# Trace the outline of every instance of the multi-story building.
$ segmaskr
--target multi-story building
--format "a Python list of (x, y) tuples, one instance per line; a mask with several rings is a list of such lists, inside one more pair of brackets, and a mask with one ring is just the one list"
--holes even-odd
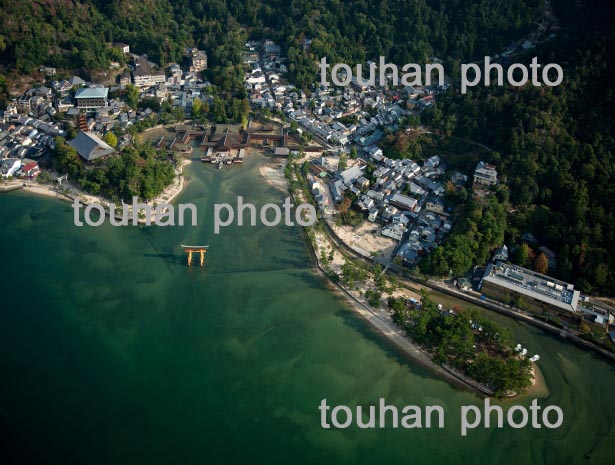
[(193, 73), (198, 73), (206, 69), (207, 69), (207, 55), (204, 51), (200, 51), (196, 48), (190, 49), (190, 66), (189, 71)]
[(579, 323), (582, 317), (578, 307), (579, 303), (580, 291), (574, 289), (574, 285), (553, 278), (515, 265), (509, 265), (497, 260), (495, 264), (490, 263), (487, 267), (481, 282), (481, 291), (484, 295), (505, 303), (511, 303), (522, 306), (529, 311), (541, 314), (545, 312), (572, 320)]
[(136, 87), (148, 87), (165, 82), (166, 78), (164, 70), (153, 70), (146, 59), (143, 57), (137, 57), (135, 60), (133, 72), (133, 82)]
[(497, 184), (497, 172), (495, 166), (481, 161), (477, 165), (474, 174), (474, 187), (479, 186), (489, 186)]
[(88, 88), (81, 88), (76, 91), (75, 96), (75, 101), (77, 108), (88, 111), (108, 106), (108, 88), (102, 87), (90, 87)]
[(6, 158), (0, 162), (0, 174), (4, 179), (12, 177), (20, 168), (21, 166), (21, 159), (16, 159)]

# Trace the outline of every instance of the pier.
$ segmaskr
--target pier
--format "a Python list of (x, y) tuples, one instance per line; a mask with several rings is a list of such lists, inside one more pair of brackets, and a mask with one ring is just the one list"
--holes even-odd
[(187, 255), (187, 264), (189, 268), (192, 264), (192, 253), (199, 253), (200, 259), (200, 266), (204, 268), (205, 253), (207, 252), (209, 245), (201, 246), (197, 246), (181, 245), (184, 251)]

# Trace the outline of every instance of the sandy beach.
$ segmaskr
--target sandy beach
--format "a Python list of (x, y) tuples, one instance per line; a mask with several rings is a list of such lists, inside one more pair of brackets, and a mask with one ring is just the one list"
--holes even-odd
[[(330, 288), (346, 301), (350, 308), (360, 316), (375, 329), (377, 333), (381, 335), (406, 357), (456, 386), (468, 389), (477, 394), (482, 396), (486, 394), (434, 362), (428, 354), (414, 343), (399, 326), (395, 324), (390, 313), (386, 309), (386, 301), (389, 294), (383, 294), (380, 308), (376, 309), (370, 306), (365, 299), (364, 294), (368, 287), (365, 283), (358, 284), (358, 288), (354, 290), (346, 289), (338, 283), (334, 283), (325, 276), (323, 264), (321, 262), (321, 251), (333, 255), (328, 265), (331, 270), (339, 274), (341, 273), (341, 268), (345, 260), (343, 256), (331, 243), (327, 235), (322, 232), (315, 232), (316, 252), (318, 264), (316, 270), (327, 279)], [(420, 299), (420, 295), (405, 289), (396, 289), (390, 296)]]
[(23, 190), (37, 194), (67, 200), (71, 200), (71, 197), (57, 190), (57, 187), (49, 185), (35, 183), (31, 181), (16, 180), (3, 183), (0, 187), (0, 193), (6, 193), (18, 190)]
[(549, 397), (549, 390), (546, 384), (546, 382), (538, 364), (534, 363), (532, 365), (532, 372), (533, 378), (532, 385), (523, 393), (522, 393), (510, 399), (516, 401), (522, 399), (545, 398)]
[(345, 225), (341, 226), (337, 226), (332, 218), (326, 218), (330, 225), (341, 240), (358, 253), (365, 257), (372, 257), (380, 263), (386, 263), (398, 244), (395, 240), (381, 235), (382, 226), (376, 223), (372, 223), (367, 220), (365, 220), (355, 227)]
[(288, 161), (268, 158), (265, 158), (259, 168), (259, 172), (262, 178), (270, 185), (275, 188), (288, 193), (288, 182), (283, 171)]
[[(390, 313), (382, 308), (375, 309), (368, 305), (363, 296), (368, 287), (363, 283), (355, 290), (348, 290), (339, 284), (333, 282), (325, 276), (323, 263), (321, 263), (321, 252), (329, 256), (328, 267), (333, 271), (339, 274), (345, 261), (344, 257), (331, 242), (330, 238), (323, 232), (315, 230), (315, 244), (310, 243), (309, 247), (313, 247), (317, 262), (316, 271), (326, 279), (330, 289), (336, 292), (349, 305), (350, 309), (358, 314), (399, 351), (410, 359), (433, 372), (454, 385), (468, 389), (480, 395), (484, 395), (478, 390), (457, 378), (439, 365), (432, 361), (428, 354), (412, 342), (403, 331), (393, 321)], [(420, 298), (417, 294), (407, 291), (396, 290), (392, 295), (396, 297), (402, 296)], [(304, 201), (301, 192), (298, 192), (296, 201)], [(382, 295), (382, 304), (386, 302), (387, 295)]]
[[(396, 325), (388, 312), (374, 309), (354, 295), (356, 293), (345, 289), (340, 285), (333, 284), (329, 280), (329, 287), (345, 300), (352, 310), (358, 314), (389, 342), (393, 345), (412, 361), (421, 365), (454, 385), (468, 389), (481, 396), (489, 396), (482, 388), (473, 385), (472, 381), (464, 380), (465, 376), (461, 374), (454, 374), (452, 369), (447, 369), (435, 363), (425, 351), (413, 343), (400, 327)], [(546, 398), (550, 394), (539, 366), (534, 363), (532, 367), (532, 385), (523, 393), (507, 398), (501, 398), (500, 400), (516, 401), (531, 398)], [(407, 293), (396, 291), (395, 296), (401, 296)]]
[[(87, 193), (66, 182), (62, 186), (47, 184), (39, 184), (32, 181), (15, 180), (0, 184), (0, 192), (4, 193), (16, 190), (23, 190), (37, 194), (69, 201), (78, 198), (81, 203), (86, 205), (98, 203), (106, 207), (110, 206), (110, 201), (99, 196)], [(188, 159), (183, 159), (172, 184), (165, 189), (159, 196), (146, 203), (153, 207), (160, 204), (165, 203), (169, 204), (180, 194), (187, 183), (183, 175), (183, 167), (192, 161)], [(139, 218), (139, 224), (145, 224), (147, 219), (144, 217)], [(154, 217), (153, 212), (149, 220), (153, 221)], [(131, 211), (132, 207), (127, 209)]]

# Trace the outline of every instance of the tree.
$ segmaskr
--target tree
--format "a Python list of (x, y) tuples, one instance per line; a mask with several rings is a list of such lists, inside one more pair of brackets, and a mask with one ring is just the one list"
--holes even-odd
[(200, 98), (196, 97), (193, 100), (191, 114), (194, 119), (198, 119), (201, 115), (202, 109), (202, 102)]
[(526, 266), (530, 255), (530, 250), (529, 246), (525, 243), (524, 243), (519, 246), (515, 248), (514, 255), (514, 262), (518, 265), (523, 267)]
[(227, 122), (227, 117), (226, 108), (223, 100), (219, 96), (215, 96), (213, 101), (212, 116), (216, 123), (223, 123)]
[(380, 291), (378, 291), (369, 289), (365, 292), (365, 296), (368, 303), (371, 307), (378, 308), (380, 307), (381, 295)]
[(71, 140), (73, 139), (77, 136), (78, 132), (77, 130), (74, 126), (70, 125), (69, 125), (66, 130), (66, 139)]
[(74, 148), (64, 142), (66, 141), (61, 137), (56, 137), (54, 140), (55, 147), (54, 152), (54, 156), (52, 160), (52, 164), (59, 173), (64, 174), (68, 174), (71, 179), (78, 181), (82, 178), (84, 170), (82, 160)]
[(543, 253), (541, 252), (537, 257), (534, 263), (534, 270), (539, 273), (544, 274), (548, 271), (549, 266), (549, 262), (547, 256)]
[(437, 276), (442, 276), (446, 275), (450, 271), (450, 267), (444, 255), (444, 247), (436, 247), (436, 249), (428, 256), (426, 260), (421, 261), (420, 268), (425, 272)]
[(114, 133), (109, 131), (104, 135), (103, 140), (109, 145), (114, 148), (117, 147), (118, 141), (117, 137)]
[(350, 198), (346, 197), (345, 196), (343, 200), (338, 207), (338, 211), (343, 214), (348, 212), (352, 204), (352, 202)]
[(139, 100), (140, 92), (138, 88), (132, 84), (128, 84), (126, 87), (126, 97), (127, 103), (131, 109), (136, 110)]

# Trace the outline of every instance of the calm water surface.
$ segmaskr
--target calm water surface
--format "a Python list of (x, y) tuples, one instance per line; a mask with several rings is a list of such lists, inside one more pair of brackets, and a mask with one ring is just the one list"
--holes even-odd
[[(460, 438), (459, 406), (483, 402), (470, 393), (455, 388), (408, 361), (366, 326), (313, 274), (300, 231), (294, 228), (228, 227), (220, 235), (213, 235), (213, 203), (236, 203), (237, 194), (257, 204), (282, 201), (285, 195), (265, 185), (258, 173), (259, 159), (252, 158), (243, 166), (226, 167), (222, 172), (196, 163), (186, 171), (192, 180), (177, 202), (193, 202), (199, 210), (199, 227), (149, 228), (118, 227), (80, 228), (73, 226), (70, 204), (25, 193), (14, 193), (0, 196), (0, 243), (2, 247), (2, 298), (0, 306), (0, 432), (10, 443), (0, 447), (0, 463), (11, 463), (8, 455), (25, 457), (29, 463), (102, 464), (305, 463), (510, 464), (615, 464), (615, 374), (613, 366), (527, 326), (499, 317), (531, 351), (542, 355), (540, 363), (551, 394), (541, 404), (557, 404), (565, 411), (565, 424), (557, 430), (478, 429)], [(368, 405), (383, 397), (398, 405), (442, 405), (447, 413), (445, 430), (321, 430), (317, 406), (323, 397), (335, 404)], [(180, 243), (209, 243), (205, 269), (187, 268)]]

